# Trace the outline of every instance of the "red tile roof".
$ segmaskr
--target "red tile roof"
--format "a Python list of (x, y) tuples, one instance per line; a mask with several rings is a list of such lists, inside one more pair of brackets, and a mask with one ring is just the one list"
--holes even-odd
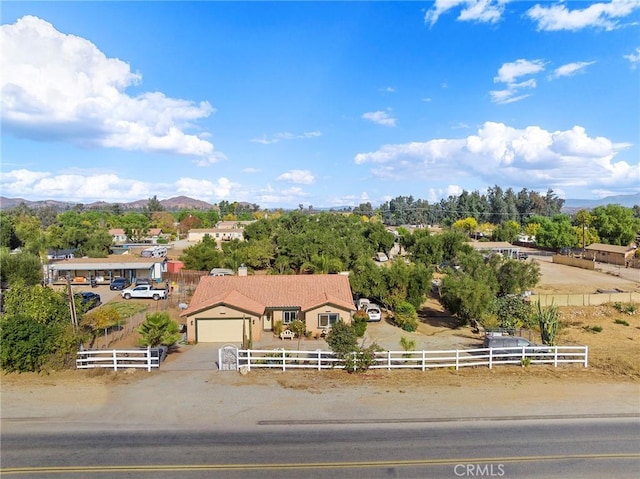
[(302, 312), (327, 304), (331, 304), (350, 311), (355, 309), (348, 276), (344, 275), (266, 275), (262, 276), (205, 276), (201, 278), (188, 307), (180, 316), (186, 316), (222, 304), (252, 313), (261, 314), (268, 308), (300, 308)]

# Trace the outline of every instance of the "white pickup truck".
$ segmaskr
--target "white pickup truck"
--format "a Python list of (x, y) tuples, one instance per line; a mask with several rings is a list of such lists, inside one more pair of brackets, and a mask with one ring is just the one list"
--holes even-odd
[(122, 298), (127, 300), (133, 298), (143, 298), (157, 300), (166, 298), (167, 292), (165, 289), (155, 289), (150, 285), (141, 285), (131, 288), (123, 289), (121, 293)]

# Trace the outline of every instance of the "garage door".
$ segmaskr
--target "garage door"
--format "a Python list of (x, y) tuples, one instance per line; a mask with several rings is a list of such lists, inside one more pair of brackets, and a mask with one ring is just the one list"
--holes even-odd
[(226, 319), (222, 320), (210, 319), (198, 319), (197, 322), (196, 340), (199, 342), (242, 342), (243, 338), (243, 319)]

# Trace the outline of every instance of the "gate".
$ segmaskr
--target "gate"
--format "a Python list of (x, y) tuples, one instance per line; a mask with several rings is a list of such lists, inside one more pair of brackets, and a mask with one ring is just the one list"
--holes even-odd
[(222, 371), (238, 371), (238, 348), (233, 345), (227, 345), (219, 349), (219, 369)]

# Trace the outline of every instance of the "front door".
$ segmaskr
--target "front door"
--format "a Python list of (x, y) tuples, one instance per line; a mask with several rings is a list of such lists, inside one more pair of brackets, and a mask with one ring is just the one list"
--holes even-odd
[(263, 330), (266, 331), (272, 331), (272, 312), (270, 311), (263, 316)]

